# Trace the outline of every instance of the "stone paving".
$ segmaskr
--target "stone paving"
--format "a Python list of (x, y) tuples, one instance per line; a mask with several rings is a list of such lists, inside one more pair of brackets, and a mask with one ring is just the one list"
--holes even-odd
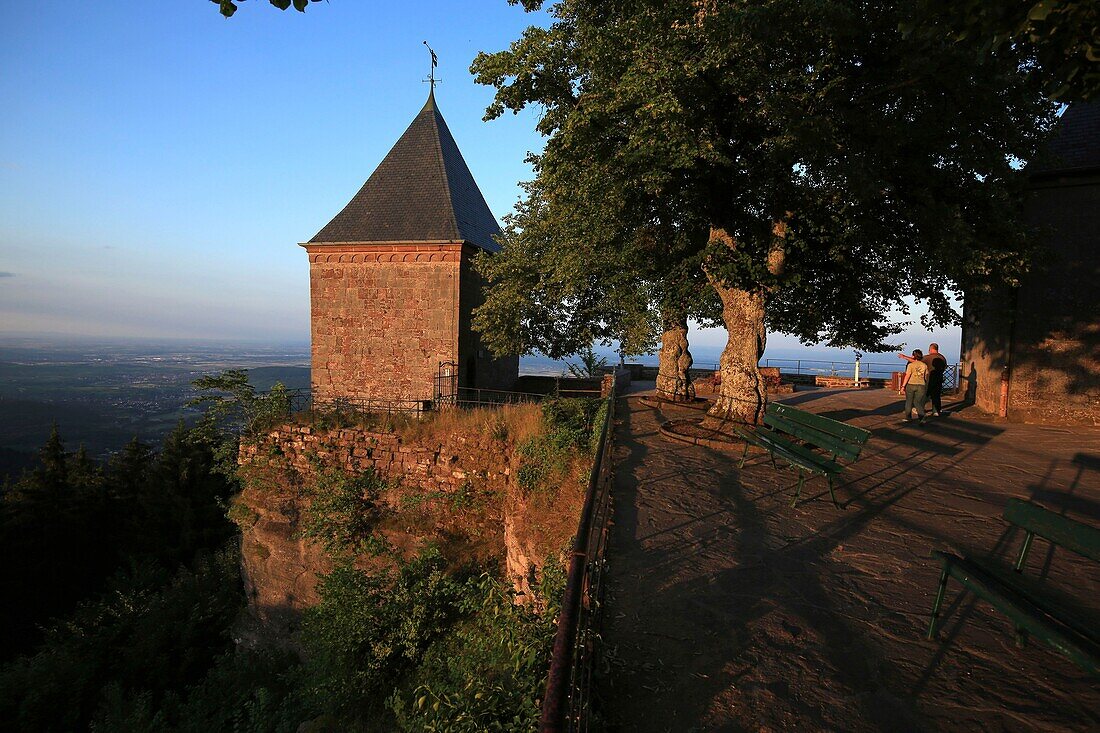
[[(952, 584), (945, 603), (946, 617), (937, 641), (923, 638), (939, 574), (929, 550), (954, 547), (978, 555), (1012, 556), (1023, 539), (999, 518), (1008, 497), (1027, 498), (1091, 524), (1100, 524), (1100, 429), (1000, 424), (961, 412), (920, 425), (899, 425), (901, 400), (891, 391), (813, 390), (785, 397), (784, 402), (872, 430), (872, 438), (838, 493), (843, 509), (834, 508), (821, 478), (808, 483), (799, 507), (788, 507), (797, 475), (758, 457), (738, 471), (738, 454), (670, 441), (657, 432), (661, 421), (689, 416), (690, 410), (648, 408), (634, 394), (620, 401), (616, 434), (615, 520), (609, 553), (610, 572), (604, 631), (606, 655), (597, 688), (610, 731), (763, 731), (1100, 730), (1100, 685), (1062, 657), (1036, 642), (1018, 650), (1007, 619)], [(1088, 618), (1100, 619), (1100, 566), (1037, 540), (1027, 570)]]

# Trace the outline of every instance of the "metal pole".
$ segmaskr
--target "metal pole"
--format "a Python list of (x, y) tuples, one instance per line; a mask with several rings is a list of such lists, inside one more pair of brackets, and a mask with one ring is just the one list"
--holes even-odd
[(857, 358), (855, 362), (854, 377), (854, 387), (858, 389), (860, 386), (860, 359)]

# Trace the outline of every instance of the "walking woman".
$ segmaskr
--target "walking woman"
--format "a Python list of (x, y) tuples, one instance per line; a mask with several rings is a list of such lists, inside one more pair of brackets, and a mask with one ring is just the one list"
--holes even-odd
[(917, 409), (920, 424), (925, 421), (925, 402), (927, 394), (929, 373), (929, 367), (923, 360), (923, 352), (916, 348), (912, 353), (913, 358), (907, 365), (904, 379), (902, 383), (902, 390), (905, 396), (905, 409), (903, 422), (907, 423), (911, 421), (913, 407)]

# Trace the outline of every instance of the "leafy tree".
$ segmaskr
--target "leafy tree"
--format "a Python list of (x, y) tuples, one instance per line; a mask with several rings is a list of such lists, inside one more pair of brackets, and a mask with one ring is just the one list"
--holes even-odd
[(607, 359), (598, 356), (590, 345), (587, 349), (583, 350), (579, 355), (581, 360), (580, 364), (568, 363), (569, 372), (575, 377), (582, 378), (592, 378), (601, 376), (605, 367), (607, 366)]
[(235, 483), (240, 433), (251, 434), (290, 416), (292, 408), (290, 395), (282, 383), (276, 382), (267, 394), (257, 394), (249, 380), (247, 370), (230, 369), (218, 374), (204, 375), (192, 383), (200, 394), (187, 404), (206, 408), (196, 430), (213, 452), (217, 471)]
[(51, 491), (60, 491), (66, 486), (68, 474), (67, 455), (56, 423), (54, 423), (49, 437), (43, 447), (39, 451), (39, 465), (35, 470), (35, 476), (36, 482), (42, 490)]
[[(288, 9), (292, 5), (298, 12), (305, 12), (306, 8), (310, 2), (318, 2), (321, 0), (269, 0), (270, 4), (282, 10)], [(219, 5), (220, 13), (227, 18), (232, 17), (238, 8), (238, 3), (243, 0), (210, 0)]]
[[(1028, 256), (1017, 195), (1024, 178), (1012, 163), (1030, 158), (1050, 123), (1054, 108), (1040, 96), (1042, 78), (1027, 72), (1025, 52), (1009, 44), (976, 58), (972, 51), (941, 38), (902, 33), (898, 28), (915, 20), (911, 3), (822, 0), (643, 0), (626, 4), (602, 0), (562, 0), (550, 6), (551, 28), (531, 27), (505, 51), (477, 56), (471, 68), (479, 81), (497, 88), (487, 119), (537, 103), (544, 111), (537, 127), (548, 139), (538, 165), (539, 185), (558, 190), (596, 170), (614, 196), (570, 202), (574, 219), (614, 209), (615, 221), (649, 222), (656, 203), (668, 223), (688, 232), (702, 222), (708, 231), (701, 268), (719, 298), (729, 338), (721, 360), (722, 386), (710, 415), (714, 420), (758, 421), (766, 396), (757, 365), (766, 343), (766, 327), (837, 347), (883, 350), (902, 326), (885, 323), (892, 310), (907, 312), (909, 297), (927, 305), (929, 326), (956, 322), (950, 294), (994, 276), (1010, 280), (1027, 268)], [(541, 0), (523, 0), (527, 11), (543, 7)]]
[[(625, 198), (633, 192), (615, 188), (616, 177), (593, 165), (576, 166), (568, 175), (540, 175), (526, 186), (527, 197), (506, 220), (502, 252), (481, 256), (476, 265), (489, 284), (486, 301), (476, 312), (474, 325), (496, 354), (543, 352), (555, 358), (582, 353), (594, 340), (609, 345), (615, 340), (623, 354), (649, 353), (658, 337), (662, 345), (659, 387), (672, 394), (686, 395), (691, 358), (687, 348), (687, 323), (689, 316), (711, 324), (717, 316), (716, 300), (695, 260), (705, 239), (705, 227), (677, 226), (671, 213), (660, 209), (660, 202), (651, 198), (628, 205)], [(538, 172), (541, 159), (531, 158)]]
[(959, 45), (971, 47), (976, 54), (995, 53), (1008, 44), (1020, 49), (1044, 76), (1047, 92), (1052, 98), (1066, 102), (1094, 99), (1100, 91), (1100, 5), (1090, 0), (951, 0), (923, 0), (917, 21), (902, 26), (903, 32), (945, 37)]
[(128, 725), (105, 726), (117, 730), (138, 730), (137, 721), (145, 722), (148, 730), (166, 730), (165, 721), (153, 712), (164, 700), (164, 694), (201, 680), (214, 659), (231, 645), (228, 628), (245, 601), (240, 583), (237, 552), (228, 550), (196, 559), (192, 566), (171, 573), (153, 563), (140, 563), (112, 578), (104, 593), (83, 603), (71, 617), (50, 625), (42, 647), (34, 654), (0, 665), (0, 719), (17, 731), (86, 730), (95, 717), (117, 718), (123, 710), (129, 718)]

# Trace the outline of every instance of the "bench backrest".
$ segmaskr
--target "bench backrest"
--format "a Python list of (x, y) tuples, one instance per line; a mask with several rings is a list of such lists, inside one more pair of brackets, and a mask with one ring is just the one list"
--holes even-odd
[(1027, 531), (1040, 536), (1056, 544), (1093, 560), (1100, 561), (1100, 528), (1093, 527), (1059, 515), (1031, 502), (1019, 499), (1009, 499), (1003, 515), (1005, 520)]
[(767, 405), (763, 422), (769, 427), (791, 435), (815, 446), (822, 448), (837, 456), (852, 460), (856, 459), (870, 436), (869, 431), (782, 404), (772, 402)]

